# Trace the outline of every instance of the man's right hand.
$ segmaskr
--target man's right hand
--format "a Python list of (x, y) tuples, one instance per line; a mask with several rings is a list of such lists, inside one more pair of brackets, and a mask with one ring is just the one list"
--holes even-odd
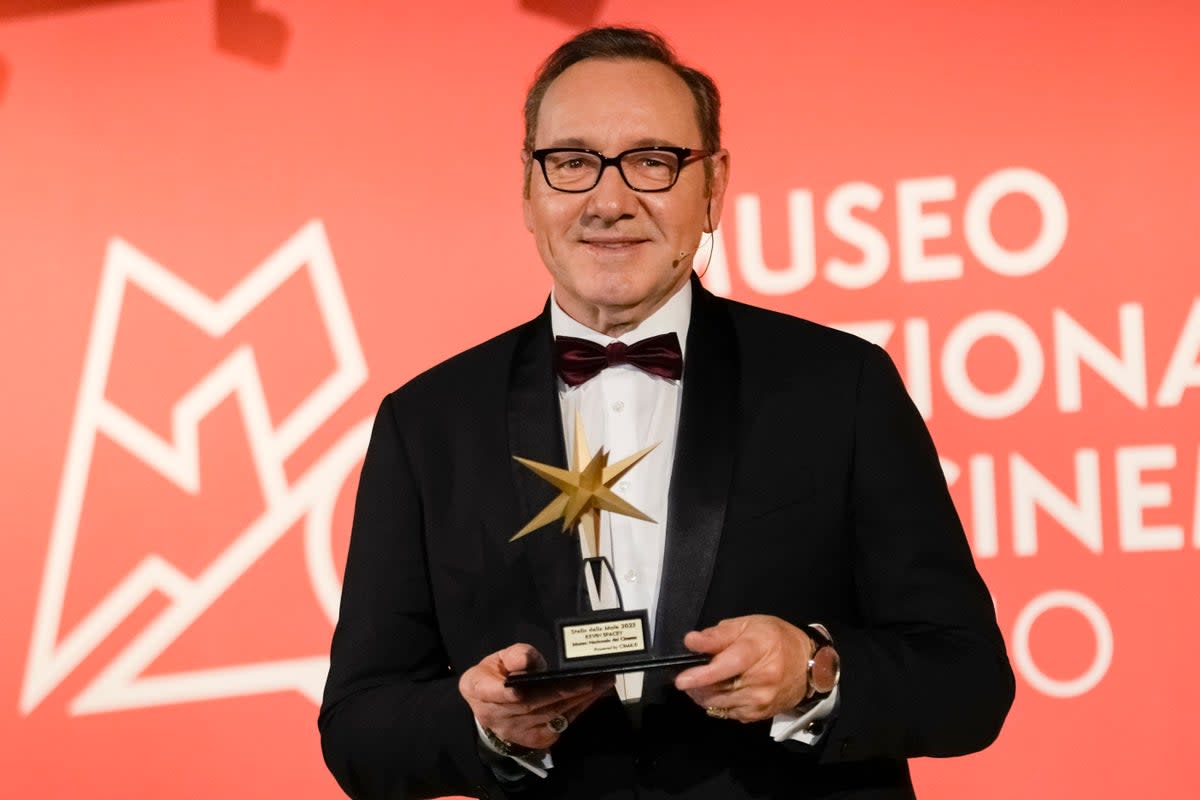
[(557, 716), (564, 716), (570, 725), (587, 707), (615, 685), (612, 677), (582, 678), (555, 683), (551, 686), (512, 688), (504, 686), (505, 679), (512, 673), (544, 668), (545, 662), (540, 653), (531, 645), (519, 643), (492, 654), (464, 672), (459, 682), (459, 690), (480, 724), (505, 741), (534, 749), (549, 749), (561, 735), (550, 728), (549, 722)]

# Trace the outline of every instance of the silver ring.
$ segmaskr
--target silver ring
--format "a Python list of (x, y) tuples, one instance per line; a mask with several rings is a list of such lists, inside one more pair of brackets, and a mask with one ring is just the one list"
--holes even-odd
[(565, 716), (561, 715), (557, 715), (551, 719), (546, 723), (550, 730), (556, 734), (560, 734), (567, 729), (569, 722)]

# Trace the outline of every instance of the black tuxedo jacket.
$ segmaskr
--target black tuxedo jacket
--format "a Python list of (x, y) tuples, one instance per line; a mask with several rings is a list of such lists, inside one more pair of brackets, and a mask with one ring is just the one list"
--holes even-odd
[(614, 695), (601, 699), (572, 724), (553, 749), (552, 775), (504, 785), (480, 758), (474, 721), (457, 688), (458, 676), (486, 655), (520, 641), (549, 654), (554, 620), (575, 611), (579, 555), (577, 539), (549, 528), (510, 544), (510, 537), (554, 496), (556, 490), (513, 461), (513, 454), (560, 465), (565, 459), (548, 313), (435, 367), (387, 397), (379, 410), (362, 473), (320, 727), (325, 760), (343, 788), (355, 799), (451, 795), (595, 798), (899, 798), (913, 795), (905, 758), (963, 754), (993, 741), (1012, 701), (1013, 679), (988, 593), (974, 566), (929, 435), (885, 352), (857, 338), (791, 317), (716, 298), (695, 284), (654, 647), (678, 650), (684, 633), (733, 616), (770, 613), (796, 624), (818, 621), (829, 627), (842, 659), (839, 711), (817, 746), (771, 741), (768, 722), (747, 725), (709, 718), (659, 672), (648, 675), (640, 727), (635, 729)]

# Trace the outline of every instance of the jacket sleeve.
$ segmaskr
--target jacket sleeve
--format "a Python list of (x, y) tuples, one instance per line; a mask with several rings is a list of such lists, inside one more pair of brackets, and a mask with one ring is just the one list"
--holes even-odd
[(1014, 697), (1014, 680), (988, 590), (977, 572), (930, 436), (887, 353), (871, 345), (862, 362), (858, 386), (850, 489), (855, 585), (862, 621), (853, 625), (828, 622), (842, 660), (841, 705), (820, 757), (824, 761), (959, 755), (984, 748), (996, 738)]
[(458, 692), (436, 619), (426, 561), (420, 487), (405, 447), (394, 395), (385, 399), (376, 417), (359, 484), (339, 617), (331, 645), (330, 667), (318, 723), (325, 762), (345, 792), (355, 800), (441, 796), (455, 794), (503, 796), (501, 789), (478, 755), (476, 731), (470, 710)]

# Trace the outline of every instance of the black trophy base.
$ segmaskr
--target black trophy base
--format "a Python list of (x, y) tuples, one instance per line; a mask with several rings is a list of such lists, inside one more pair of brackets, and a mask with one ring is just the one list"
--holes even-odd
[(688, 653), (667, 656), (639, 653), (623, 658), (586, 661), (555, 668), (522, 673), (513, 673), (505, 680), (505, 687), (516, 687), (542, 685), (575, 678), (670, 668), (681, 668), (704, 664), (710, 660), (710, 656), (704, 654)]
[(582, 561), (578, 597), (578, 608), (585, 609), (589, 596), (589, 583), (598, 597), (605, 576), (616, 594), (617, 606), (609, 609), (586, 611), (575, 617), (556, 620), (557, 663), (555, 667), (510, 675), (504, 684), (510, 687), (546, 684), (583, 677), (670, 668), (680, 668), (709, 662), (709, 655), (686, 653), (671, 655), (654, 654), (651, 647), (648, 612), (644, 609), (626, 610), (622, 608), (620, 593), (611, 565), (605, 557), (589, 557)]

